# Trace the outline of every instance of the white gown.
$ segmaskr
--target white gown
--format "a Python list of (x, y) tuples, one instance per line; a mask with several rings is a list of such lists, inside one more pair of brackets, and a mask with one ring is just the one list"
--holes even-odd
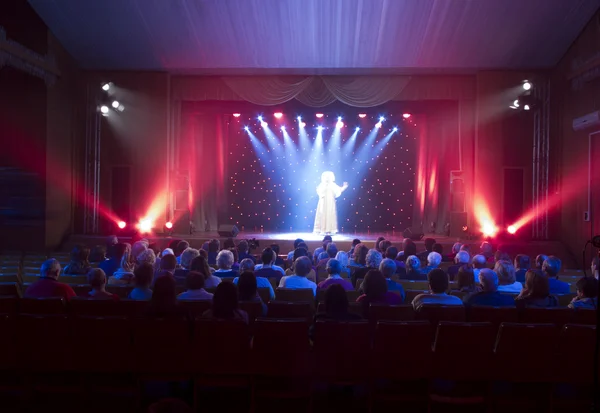
[(316, 191), (319, 197), (319, 199), (317, 207), (313, 232), (316, 233), (328, 233), (333, 234), (338, 233), (336, 205), (336, 198), (339, 197), (345, 188), (339, 186), (333, 182), (323, 183), (323, 182), (318, 185)]

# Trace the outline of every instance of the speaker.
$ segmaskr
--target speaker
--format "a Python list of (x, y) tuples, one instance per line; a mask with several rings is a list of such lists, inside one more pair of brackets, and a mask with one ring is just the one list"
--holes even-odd
[(450, 217), (450, 237), (461, 237), (465, 235), (462, 228), (467, 226), (467, 212), (451, 212)]
[(219, 225), (218, 228), (218, 233), (220, 237), (234, 238), (238, 235), (239, 231), (239, 229), (234, 225)]
[(403, 231), (403, 236), (404, 238), (408, 238), (415, 241), (421, 240), (424, 236), (424, 234), (417, 228), (409, 228), (411, 227), (407, 228)]

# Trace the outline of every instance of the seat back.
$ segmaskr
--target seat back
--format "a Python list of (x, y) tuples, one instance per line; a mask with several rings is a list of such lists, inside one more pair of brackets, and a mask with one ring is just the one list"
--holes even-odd
[(427, 290), (405, 290), (405, 298), (404, 303), (409, 304), (411, 304), (414, 299), (417, 295), (429, 293), (428, 292)]
[(428, 291), (429, 289), (429, 285), (427, 281), (404, 280), (398, 280), (399, 284), (401, 284), (405, 290), (413, 290)]
[(58, 281), (63, 283), (70, 284), (80, 285), (83, 284), (89, 284), (89, 281), (87, 275), (64, 275), (59, 277)]
[(502, 323), (499, 329), (494, 351), (494, 365), (495, 375), (500, 379), (523, 382), (547, 382), (553, 380), (555, 372), (554, 365), (549, 361), (554, 359), (559, 330), (555, 324), (509, 323)]
[(211, 309), (212, 305), (212, 300), (179, 300), (178, 302), (180, 306), (184, 307), (188, 311), (191, 316), (196, 317), (200, 317), (207, 310)]
[(465, 322), (465, 307), (462, 305), (449, 306), (443, 305), (423, 305), (416, 313), (416, 319), (421, 320), (428, 320), (435, 328), (440, 321), (444, 321)]
[(197, 349), (205, 348), (210, 349), (210, 356), (207, 357), (207, 353), (202, 351), (194, 351), (192, 355), (193, 371), (206, 375), (240, 375), (249, 373), (250, 357), (250, 337), (248, 325), (241, 321), (219, 321), (207, 319), (199, 319), (195, 321), (193, 337), (192, 348)]
[(559, 307), (567, 307), (572, 300), (578, 294), (572, 293), (568, 293), (570, 294), (555, 294), (556, 299), (557, 297)]
[(268, 303), (271, 299), (270, 290), (271, 289), (263, 287), (261, 288), (257, 288), (257, 291), (259, 295), (264, 303)]
[(68, 306), (70, 313), (76, 316), (90, 316), (105, 317), (126, 316), (126, 314), (121, 313), (117, 302), (109, 299), (105, 300), (98, 300), (81, 297), (74, 297), (69, 301)]
[(16, 324), (15, 315), (13, 314), (2, 313), (0, 316), (0, 330), (2, 333), (0, 341), (0, 358), (1, 356), (0, 370), (12, 370), (18, 366), (18, 359), (16, 356), (17, 349), (16, 336)]
[(575, 309), (572, 319), (573, 324), (596, 325), (597, 319), (597, 314), (596, 310), (592, 309)]
[(20, 362), (23, 369), (33, 371), (69, 371), (72, 367), (72, 358), (69, 353), (73, 347), (70, 323), (66, 315), (58, 314), (49, 315), (43, 314), (19, 314), (16, 319), (16, 356)]
[(3, 296), (8, 296), (21, 297), (21, 290), (17, 282), (0, 282), (0, 295)]
[(264, 376), (306, 377), (311, 371), (311, 365), (309, 355), (310, 346), (308, 336), (308, 322), (301, 319), (272, 319), (258, 318), (254, 326), (254, 336), (252, 344), (252, 358), (253, 365), (252, 369), (255, 375)]
[(370, 304), (369, 309), (369, 319), (372, 324), (376, 324), (379, 321), (409, 321), (414, 320), (415, 314), (413, 306), (409, 304), (390, 306), (392, 305), (376, 304)]
[(354, 290), (347, 290), (346, 293), (349, 303), (351, 303), (356, 302), (356, 301), (360, 295), (358, 291)]
[(21, 283), (21, 278), (17, 272), (13, 273), (0, 272), (0, 283)]
[(18, 305), (19, 299), (14, 296), (0, 296), (0, 314), (5, 314), (13, 315), (17, 313), (18, 309)]
[(106, 289), (109, 293), (117, 295), (120, 298), (127, 298), (129, 294), (134, 287), (130, 285), (108, 285), (107, 284)]
[(556, 325), (560, 328), (565, 324), (570, 323), (575, 311), (569, 308), (533, 308), (524, 308), (521, 312), (520, 321), (524, 323), (552, 323)]
[(22, 314), (46, 314), (50, 315), (55, 314), (66, 314), (66, 307), (64, 298), (60, 297), (47, 297), (45, 298), (22, 298), (19, 303), (19, 312)]
[(252, 327), (256, 318), (263, 317), (263, 310), (262, 303), (257, 301), (240, 301), (239, 304), (240, 309), (248, 313), (249, 323), (250, 327)]
[(269, 318), (276, 318), (281, 319), (294, 318), (310, 321), (312, 317), (311, 305), (306, 302), (289, 302), (276, 300), (269, 302), (267, 316)]
[(277, 288), (275, 292), (276, 299), (279, 301), (298, 302), (307, 302), (313, 304), (315, 300), (315, 297), (312, 289), (297, 289)]
[(378, 321), (376, 325), (373, 344), (373, 350), (371, 354), (371, 364), (374, 377), (402, 380), (409, 380), (429, 377), (429, 369), (431, 365), (431, 345), (432, 327), (428, 321)]
[[(362, 303), (352, 302), (350, 302), (348, 306), (348, 311), (349, 313), (358, 315), (363, 318), (363, 307)], [(322, 303), (319, 303), (317, 309), (317, 313), (325, 313), (326, 311), (326, 306), (324, 302), (320, 302)]]
[(91, 290), (91, 285), (87, 284), (82, 284), (78, 285), (70, 285), (73, 290), (78, 297), (86, 297), (90, 296), (88, 294)]
[[(555, 365), (557, 369), (558, 381), (562, 383), (586, 383), (591, 384), (593, 381), (593, 371), (596, 334), (596, 326), (592, 325), (585, 325), (565, 324), (559, 336), (558, 355)], [(577, 375), (573, 371), (574, 366), (581, 366), (577, 370)]]
[(515, 323), (519, 321), (517, 307), (504, 307), (480, 306), (472, 305), (467, 310), (467, 318), (469, 322), (491, 322), (496, 332), (502, 322), (510, 322)]
[(368, 365), (364, 363), (355, 363), (362, 358), (367, 359), (371, 349), (370, 329), (368, 321), (356, 321), (346, 322), (319, 320), (315, 323), (314, 342), (314, 349), (316, 372), (318, 377), (335, 382), (350, 382), (366, 378)]

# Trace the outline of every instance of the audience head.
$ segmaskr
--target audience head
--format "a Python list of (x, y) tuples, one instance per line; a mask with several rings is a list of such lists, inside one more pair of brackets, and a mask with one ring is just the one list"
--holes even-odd
[(440, 254), (441, 255), (443, 255), (443, 248), (442, 244), (438, 243), (435, 243), (432, 248), (433, 252), (436, 252)]
[(60, 264), (57, 260), (52, 258), (47, 260), (42, 263), (40, 270), (40, 277), (51, 278), (55, 280), (59, 277), (61, 270)]
[(177, 247), (179, 243), (182, 240), (176, 239), (172, 239), (168, 244), (167, 248), (168, 248), (175, 252), (177, 251)]
[(390, 279), (396, 272), (397, 267), (396, 264), (395, 260), (387, 258), (386, 258), (381, 261), (381, 262), (379, 266), (379, 269), (386, 279)]
[(238, 242), (237, 248), (239, 253), (247, 253), (249, 249), (249, 246), (247, 241), (246, 240), (242, 240)]
[(199, 255), (193, 259), (190, 265), (190, 271), (198, 272), (203, 274), (205, 278), (207, 278), (211, 275), (211, 271), (207, 258), (206, 258), (201, 255)]
[(299, 257), (294, 263), (294, 269), (295, 275), (303, 277), (306, 277), (310, 272), (312, 268), (312, 264), (310, 258), (306, 257)]
[(153, 250), (151, 249), (145, 249), (147, 250), (143, 250), (136, 258), (136, 262), (138, 266), (142, 264), (147, 263), (153, 266), (155, 264), (156, 260), (156, 256)]
[(198, 256), (201, 256), (207, 260), (208, 260), (208, 252), (204, 249), (200, 249), (199, 252), (200, 255)]
[(382, 272), (376, 269), (368, 271), (365, 276), (362, 286), (364, 292), (366, 296), (372, 299), (376, 299), (381, 297), (385, 295), (387, 291), (387, 282)]
[(115, 235), (109, 235), (106, 239), (106, 246), (107, 250), (112, 246), (118, 243), (118, 237)]
[(106, 258), (106, 253), (107, 251), (106, 246), (102, 245), (97, 245), (91, 250), (89, 258), (90, 263), (91, 262), (100, 262), (105, 260)]
[(456, 255), (454, 260), (456, 264), (468, 264), (470, 260), (470, 256), (469, 256), (468, 252), (464, 251), (459, 251)]
[(349, 262), (349, 258), (348, 253), (347, 253), (344, 251), (338, 251), (335, 258), (340, 264), (342, 268), (343, 269), (348, 267)]
[(396, 247), (392, 246), (391, 246), (387, 248), (385, 252), (385, 258), (390, 258), (388, 259), (396, 260), (396, 258), (398, 254), (398, 250)]
[(223, 248), (223, 249), (227, 249), (227, 250), (231, 248), (235, 248), (235, 244), (232, 238), (228, 238), (224, 241)]
[(546, 298), (549, 294), (549, 283), (548, 278), (544, 275), (536, 271), (532, 270), (528, 270), (526, 274), (525, 281), (525, 287), (522, 292), (522, 296), (523, 295), (534, 298)]
[(596, 278), (592, 277), (584, 277), (580, 279), (576, 282), (577, 296), (581, 298), (596, 298), (598, 294), (598, 282), (599, 282)]
[(486, 241), (484, 241), (480, 246), (480, 251), (482, 255), (487, 256), (491, 255), (493, 252), (493, 248), (492, 244)]
[(392, 242), (388, 240), (382, 240), (379, 244), (379, 252), (383, 253), (382, 254), (382, 255), (386, 254), (387, 249), (392, 246)]
[(427, 252), (432, 252), (433, 250), (433, 246), (436, 242), (436, 240), (432, 238), (425, 238), (424, 243), (425, 247)]
[(278, 254), (279, 256), (280, 248), (279, 244), (274, 243), (270, 245), (270, 247), (274, 252), (277, 256)]
[(561, 268), (561, 261), (558, 257), (554, 256), (550, 256), (542, 263), (542, 271), (549, 277), (558, 277), (558, 273), (560, 272)]
[(87, 275), (89, 283), (93, 289), (99, 290), (103, 290), (106, 284), (107, 280), (106, 274), (102, 269), (98, 268), (92, 268)]
[(354, 251), (354, 261), (358, 264), (362, 265), (366, 265), (366, 258), (369, 251), (369, 250), (363, 243), (356, 245)]
[(326, 269), (329, 275), (338, 275), (341, 273), (342, 269), (341, 263), (337, 260), (334, 258), (330, 258), (332, 259), (329, 259), (326, 265)]
[(494, 270), (498, 277), (499, 285), (513, 285), (516, 281), (516, 273), (515, 268), (510, 261), (498, 261), (495, 265)]
[(253, 272), (254, 270), (255, 265), (251, 258), (245, 258), (240, 262), (240, 266), (239, 269), (240, 273), (247, 272)]
[(72, 250), (70, 254), (70, 260), (73, 262), (87, 263), (89, 259), (90, 251), (90, 249), (86, 246), (81, 244), (77, 244)]
[(182, 252), (181, 256), (180, 261), (181, 266), (185, 269), (190, 269), (190, 267), (192, 260), (200, 255), (199, 251), (197, 249), (191, 248), (187, 248), (186, 250)]
[(186, 277), (186, 286), (187, 290), (199, 290), (204, 288), (205, 280), (205, 276), (203, 273), (195, 271), (189, 271)]
[(275, 255), (273, 250), (269, 247), (268, 247), (263, 250), (261, 257), (261, 261), (263, 265), (271, 265), (274, 263), (275, 259)]
[(125, 253), (127, 249), (127, 245), (124, 243), (118, 243), (111, 246), (108, 251), (108, 257), (118, 262), (120, 262), (121, 259), (124, 253)]
[(461, 251), (465, 251), (469, 253), (470, 255), (471, 250), (471, 246), (468, 244), (463, 244), (460, 248)]
[(348, 300), (346, 292), (342, 286), (338, 284), (333, 284), (326, 289), (325, 294), (325, 303), (326, 313), (334, 316), (344, 314), (348, 312)]
[(411, 255), (406, 258), (406, 267), (408, 271), (419, 271), (420, 267), (420, 262), (419, 258), (415, 255)]
[(354, 240), (353, 238), (352, 244), (352, 248), (357, 247), (355, 246), (361, 243), (361, 240), (356, 238)]
[(378, 269), (381, 262), (383, 258), (380, 252), (375, 249), (372, 249), (368, 251), (366, 258), (366, 265), (369, 269), (370, 268)]
[(217, 287), (214, 294), (212, 307), (213, 317), (226, 319), (234, 317), (234, 311), (238, 309), (238, 293), (236, 287), (230, 282), (221, 282)]
[(449, 285), (449, 281), (448, 276), (443, 270), (439, 269), (434, 269), (429, 272), (427, 276), (429, 285), (431, 292), (435, 294), (439, 294), (447, 292)]
[(542, 268), (542, 266), (545, 260), (547, 260), (548, 256), (543, 254), (540, 254), (536, 256), (535, 262), (535, 266), (536, 268), (541, 270)]
[(404, 248), (404, 255), (403, 255), (405, 258), (411, 255), (416, 255), (417, 253), (417, 247), (415, 243), (411, 240), (409, 238), (407, 242), (405, 238), (406, 242)]
[(148, 249), (152, 250), (154, 253), (156, 258), (157, 256), (158, 258), (160, 251), (159, 247), (158, 249), (158, 244), (155, 242), (149, 244)]
[(459, 268), (457, 275), (457, 286), (459, 290), (466, 288), (474, 288), (475, 284), (474, 273), (473, 269), (469, 265), (464, 265)]
[(333, 240), (332, 241), (332, 236), (328, 235), (325, 235), (323, 239), (323, 243), (328, 242), (332, 242)]
[(137, 267), (134, 271), (135, 281), (135, 286), (143, 288), (147, 288), (151, 285), (154, 273), (154, 267), (147, 263), (143, 263)]
[(515, 258), (514, 262), (514, 266), (518, 269), (521, 269), (526, 270), (530, 269), (530, 257), (527, 255), (522, 254), (518, 254)]
[(174, 272), (176, 268), (177, 264), (176, 256), (168, 254), (170, 255), (163, 256), (160, 261), (160, 269), (165, 271)]
[(232, 252), (224, 249), (219, 252), (216, 259), (216, 262), (219, 269), (227, 269), (227, 270), (231, 269), (231, 268), (234, 263), (234, 256)]
[(329, 258), (329, 256), (327, 252), (322, 252), (318, 255), (317, 259), (318, 261)]
[(494, 255), (494, 262), (505, 261), (512, 261), (510, 255), (507, 253), (501, 250), (497, 250)]
[(480, 254), (473, 256), (472, 263), (474, 268), (477, 269), (481, 269), (486, 268), (487, 260), (485, 256), (483, 255), (478, 255)]
[(293, 246), (294, 244), (294, 250), (302, 243), (304, 243), (304, 240), (299, 238), (295, 240)]
[(133, 257), (137, 257), (143, 252), (148, 249), (148, 245), (146, 241), (140, 240), (141, 241), (137, 241), (132, 245), (131, 250), (131, 256)]
[(238, 252), (236, 248), (229, 248), (228, 251), (229, 251), (233, 254), (233, 258), (234, 262), (235, 263), (239, 262), (239, 257)]
[(428, 266), (436, 268), (440, 265), (442, 261), (442, 257), (439, 253), (435, 252), (430, 252), (427, 257)]
[(220, 243), (218, 239), (211, 239), (208, 244), (208, 252), (216, 253), (219, 251), (220, 247)]
[(380, 251), (380, 243), (386, 239), (383, 237), (378, 237), (375, 243), (374, 248), (375, 250)]
[(455, 242), (452, 247), (452, 252), (453, 254), (457, 254), (461, 249), (462, 245), (460, 242)]
[(494, 271), (488, 268), (485, 268), (480, 271), (478, 275), (479, 279), (479, 283), (480, 283), (484, 292), (496, 292), (498, 288), (499, 283), (498, 276)]
[(162, 257), (163, 257), (167, 255), (174, 255), (174, 251), (170, 248), (166, 248), (162, 251), (161, 256)]
[(172, 306), (176, 304), (176, 283), (173, 277), (168, 273), (164, 275), (159, 275), (156, 280), (154, 284), (152, 296), (150, 301), (153, 307), (165, 307)]
[(133, 270), (134, 266), (130, 259), (131, 257), (131, 253), (130, 251), (126, 251), (123, 255), (121, 259), (120, 265), (120, 269), (126, 272), (130, 272)]
[(308, 250), (304, 248), (300, 247), (299, 247), (294, 250), (293, 258), (293, 262), (295, 262), (298, 258), (303, 257), (308, 257)]
[(238, 292), (240, 301), (248, 301), (252, 300), (256, 297), (257, 293), (257, 281), (255, 276), (253, 272), (248, 271), (241, 274), (238, 279)]
[(332, 242), (333, 243), (329, 243), (326, 250), (327, 253), (329, 258), (335, 258), (336, 255), (338, 251), (336, 244)]

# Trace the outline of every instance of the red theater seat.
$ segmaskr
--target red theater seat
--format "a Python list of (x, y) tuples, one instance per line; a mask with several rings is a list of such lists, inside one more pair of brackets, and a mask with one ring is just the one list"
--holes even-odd
[(394, 306), (379, 304), (370, 304), (369, 309), (369, 318), (371, 323), (375, 324), (379, 321), (409, 321), (414, 320), (415, 316), (413, 306), (409, 304), (403, 305), (394, 305)]
[(520, 321), (524, 323), (552, 323), (560, 328), (571, 321), (574, 314), (574, 310), (569, 308), (526, 308), (521, 311)]
[(272, 301), (268, 304), (267, 318), (274, 318), (282, 319), (289, 318), (297, 318), (309, 321), (311, 320), (312, 316), (311, 304), (304, 302), (294, 302)]
[(64, 299), (60, 297), (50, 297), (46, 298), (24, 298), (19, 301), (19, 312), (22, 314), (45, 314), (49, 315), (56, 314), (66, 314), (66, 304)]
[(491, 322), (496, 332), (502, 322), (506, 322), (515, 323), (519, 321), (519, 315), (516, 307), (504, 307), (482, 306), (474, 306), (476, 305), (468, 307), (467, 312), (467, 317), (469, 322)]

